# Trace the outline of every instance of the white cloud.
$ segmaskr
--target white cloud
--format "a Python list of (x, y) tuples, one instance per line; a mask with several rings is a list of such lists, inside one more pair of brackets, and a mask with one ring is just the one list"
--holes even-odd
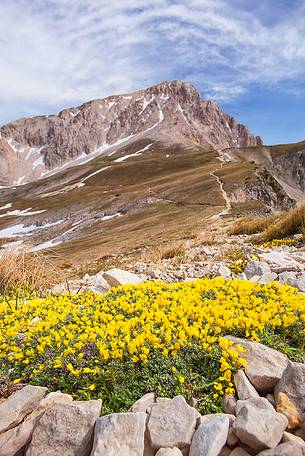
[(199, 85), (205, 93), (219, 101), (229, 100), (245, 93), (252, 84), (271, 86), (292, 81), (295, 85), (305, 74), (305, 27), (302, 3), (299, 9), (287, 8), (287, 14), (280, 15), (279, 19), (268, 24), (266, 18), (276, 16), (273, 9), (250, 8), (251, 2), (232, 0), (124, 0), (35, 0), (0, 0), (1, 11), (0, 24), (1, 29), (0, 44), (0, 117), (5, 120), (21, 115), (28, 115), (45, 111), (52, 112), (69, 105), (74, 105), (89, 99), (137, 89), (165, 79), (185, 79)]

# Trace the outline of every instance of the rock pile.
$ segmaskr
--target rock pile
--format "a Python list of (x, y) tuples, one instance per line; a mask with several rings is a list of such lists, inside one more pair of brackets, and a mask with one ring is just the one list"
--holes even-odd
[(243, 355), (248, 362), (245, 371), (238, 371), (234, 377), (237, 398), (225, 395), (222, 402), (223, 412), (203, 416), (181, 396), (177, 396), (172, 399), (157, 397), (152, 393), (148, 393), (136, 402), (127, 413), (118, 413), (100, 417), (101, 407), (101, 400), (81, 401), (73, 401), (71, 396), (58, 392), (48, 394), (46, 388), (28, 385), (17, 391), (0, 403), (0, 456), (72, 456), (247, 456), (251, 455), (270, 456), (298, 456), (305, 455), (305, 364), (290, 362), (284, 354), (255, 342), (229, 337), (235, 343), (241, 344), (245, 351)]

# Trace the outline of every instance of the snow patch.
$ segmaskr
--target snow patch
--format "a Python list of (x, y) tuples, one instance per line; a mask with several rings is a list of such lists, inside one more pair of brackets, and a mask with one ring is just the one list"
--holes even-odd
[(114, 162), (122, 162), (131, 157), (142, 155), (142, 153), (150, 147), (151, 147), (153, 143), (150, 144), (146, 146), (142, 149), (132, 154), (128, 154), (118, 158), (119, 159), (114, 160)]
[(104, 221), (117, 217), (120, 217), (124, 215), (119, 212), (116, 213), (112, 215), (104, 216), (103, 216), (101, 220)]
[(36, 215), (47, 211), (45, 210), (31, 211), (32, 208), (27, 208), (29, 209), (21, 210), (16, 210), (7, 212), (4, 214), (0, 215), (0, 219), (1, 218), (8, 216), (25, 216)]
[(1, 207), (0, 206), (0, 210), (3, 210), (8, 209), (12, 207), (12, 203), (7, 203), (7, 204)]

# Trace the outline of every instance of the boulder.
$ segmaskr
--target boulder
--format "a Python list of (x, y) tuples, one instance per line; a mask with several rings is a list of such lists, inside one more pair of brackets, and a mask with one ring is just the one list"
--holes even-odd
[(144, 438), (146, 418), (146, 413), (138, 412), (140, 413), (120, 413), (103, 416), (98, 419), (95, 426), (94, 441), (91, 456), (143, 456), (144, 448)]
[(162, 448), (157, 451), (156, 456), (183, 456), (182, 452), (177, 448), (176, 447), (174, 448)]
[(246, 400), (237, 402), (236, 415), (236, 420), (233, 427), (235, 433), (240, 440), (245, 444), (256, 451), (260, 451), (264, 449), (273, 448), (281, 441), (284, 432), (288, 424), (288, 419), (283, 415), (275, 411), (273, 407), (266, 398), (253, 398)]
[(254, 261), (249, 261), (246, 266), (244, 272), (248, 279), (253, 278), (251, 277), (257, 276), (261, 277), (263, 274), (271, 272), (270, 268), (268, 264), (264, 262)]
[(285, 370), (275, 389), (275, 398), (277, 399), (278, 394), (281, 392), (285, 393), (292, 402), (296, 406), (297, 410), (301, 413), (305, 410), (305, 364), (301, 363), (297, 363), (289, 361)]
[(30, 413), (37, 407), (39, 403), (45, 396), (47, 392), (47, 388), (36, 386), (28, 385), (12, 394), (9, 398), (0, 404), (0, 433), (4, 432), (16, 426)]
[(278, 275), (274, 272), (268, 272), (270, 273), (265, 273), (260, 277), (259, 282), (263, 284), (267, 284), (276, 280), (277, 280)]
[(148, 393), (143, 396), (138, 400), (130, 407), (129, 412), (134, 412), (132, 413), (141, 412), (146, 412), (148, 408), (149, 409), (155, 404), (156, 398), (155, 393), (151, 392), (152, 393)]
[(230, 278), (231, 276), (231, 271), (228, 267), (224, 265), (220, 265), (218, 269), (218, 275), (224, 278), (225, 279)]
[(296, 273), (291, 271), (284, 271), (278, 275), (278, 281), (280, 284), (284, 284), (291, 285), (291, 283), (294, 283), (297, 279)]
[(0, 435), (0, 456), (14, 456), (28, 444), (30, 440), (35, 427), (43, 414), (47, 408), (58, 402), (72, 401), (72, 396), (58, 392), (49, 393), (45, 398), (41, 400), (37, 408), (33, 412), (26, 416), (24, 420), (17, 426), (1, 434)]
[(279, 445), (275, 448), (267, 450), (261, 452), (256, 456), (302, 456), (302, 450), (300, 446), (292, 442), (288, 442)]
[(221, 404), (223, 412), (227, 414), (234, 415), (235, 415), (236, 409), (237, 399), (233, 396), (232, 396), (225, 394), (222, 399), (222, 403)]
[(259, 395), (256, 390), (250, 382), (243, 370), (238, 370), (234, 376), (234, 383), (235, 387), (238, 397), (240, 400), (244, 400), (248, 399), (252, 397), (259, 397)]
[(115, 268), (114, 268), (104, 272), (103, 277), (108, 283), (111, 287), (120, 286), (118, 285), (138, 284), (143, 283), (143, 279), (137, 275), (133, 273), (121, 269)]
[(272, 271), (278, 273), (289, 271), (295, 271), (297, 272), (302, 269), (302, 264), (297, 261), (291, 257), (288, 253), (276, 251), (274, 251), (267, 253), (263, 253), (259, 255), (260, 259), (267, 263)]
[(195, 430), (197, 419), (200, 416), (194, 408), (188, 405), (182, 396), (177, 396), (170, 400), (162, 398), (158, 398), (156, 403), (152, 408), (147, 427), (150, 440), (153, 448), (158, 449), (164, 447), (175, 447), (182, 448), (190, 445)]
[(303, 423), (303, 419), (301, 417), (294, 404), (291, 402), (286, 394), (282, 392), (277, 393), (276, 402), (276, 412), (281, 413), (287, 417), (288, 421), (288, 427), (287, 429), (291, 430)]
[(226, 443), (229, 430), (229, 418), (224, 414), (214, 414), (200, 417), (200, 425), (195, 433), (191, 444), (189, 456), (217, 456)]
[(230, 456), (251, 456), (248, 452), (243, 449), (243, 448), (238, 447), (234, 449), (233, 450), (230, 454)]
[(246, 359), (247, 363), (245, 368), (245, 372), (250, 381), (257, 391), (262, 394), (273, 393), (275, 385), (278, 383), (288, 363), (288, 359), (286, 355), (276, 350), (270, 348), (260, 343), (247, 340), (231, 336), (224, 336), (229, 340), (233, 341), (235, 345), (239, 344), (246, 351), (242, 353), (242, 357)]
[(287, 432), (285, 431), (283, 435), (282, 442), (283, 443), (291, 442), (295, 444), (297, 444), (302, 448), (303, 456), (305, 455), (305, 441), (300, 437), (289, 432)]
[(81, 402), (77, 401), (73, 402), (57, 403), (47, 409), (39, 421), (33, 433), (31, 442), (26, 452), (26, 456), (69, 456), (73, 455), (82, 456), (88, 456), (91, 450), (95, 423), (100, 414), (102, 404), (101, 400), (93, 400)]

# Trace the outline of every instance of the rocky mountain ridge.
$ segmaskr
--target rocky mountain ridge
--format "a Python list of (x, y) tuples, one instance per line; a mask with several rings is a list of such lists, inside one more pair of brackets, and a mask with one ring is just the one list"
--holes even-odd
[(192, 84), (179, 81), (166, 81), (147, 89), (128, 94), (112, 96), (102, 99), (92, 100), (76, 108), (63, 109), (58, 115), (40, 116), (18, 120), (0, 127), (0, 185), (23, 184), (47, 175), (51, 171), (59, 170), (63, 166), (70, 166), (87, 160), (101, 154), (111, 154), (114, 148), (142, 138), (162, 139), (167, 143), (175, 143), (189, 145), (201, 145), (205, 150), (235, 147), (257, 146), (262, 144), (261, 139), (252, 135), (244, 125), (238, 124), (234, 118), (224, 113), (214, 102), (204, 100)]

